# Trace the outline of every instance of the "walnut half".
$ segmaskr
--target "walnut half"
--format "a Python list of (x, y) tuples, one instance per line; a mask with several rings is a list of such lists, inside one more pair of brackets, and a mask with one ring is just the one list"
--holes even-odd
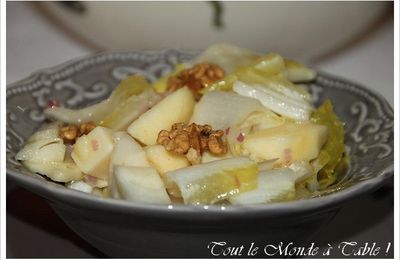
[(164, 130), (160, 131), (157, 139), (157, 143), (163, 145), (167, 151), (179, 154), (186, 155), (187, 159), (193, 164), (196, 164), (200, 163), (203, 152), (208, 151), (213, 154), (220, 155), (227, 153), (227, 145), (224, 136), (224, 131), (220, 130), (213, 131), (210, 125), (198, 125), (194, 123), (187, 125), (183, 123), (177, 123), (172, 126), (170, 131)]
[(68, 143), (72, 144), (75, 143), (76, 139), (83, 135), (87, 134), (95, 128), (96, 126), (94, 122), (87, 122), (79, 125), (76, 125), (72, 124), (60, 126), (59, 131), (59, 137), (63, 139), (64, 143)]
[(173, 91), (179, 88), (186, 86), (192, 91), (196, 100), (200, 99), (201, 95), (200, 91), (204, 88), (220, 80), (224, 77), (225, 73), (223, 69), (219, 66), (215, 64), (209, 63), (200, 63), (190, 68), (182, 70), (178, 75), (172, 76), (168, 79), (167, 86), (168, 84), (168, 89)]

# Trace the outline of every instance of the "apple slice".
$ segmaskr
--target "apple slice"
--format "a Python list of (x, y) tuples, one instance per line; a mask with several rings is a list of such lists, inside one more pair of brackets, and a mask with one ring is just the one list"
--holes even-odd
[(119, 166), (115, 166), (115, 181), (122, 198), (129, 201), (145, 203), (165, 204), (172, 203), (165, 189), (164, 184), (156, 170), (152, 168), (148, 167), (137, 167)]
[(255, 189), (257, 185), (258, 165), (254, 162), (245, 157), (236, 157), (232, 158), (214, 161), (168, 172), (165, 176), (166, 185), (168, 190), (172, 196), (182, 196), (185, 204), (213, 204), (229, 197), (229, 196), (250, 190)]
[(287, 168), (271, 170), (262, 172), (261, 171), (258, 177), (258, 184), (256, 189), (236, 195), (229, 197), (229, 201), (233, 204), (254, 204), (267, 203), (279, 201), (285, 201), (293, 199), (295, 196), (295, 174), (292, 170)]
[(326, 142), (327, 136), (327, 130), (326, 126), (309, 123), (287, 123), (280, 126), (267, 129), (250, 134), (245, 137), (242, 146), (244, 150), (243, 154), (249, 154), (251, 158), (261, 161), (264, 160), (270, 160), (278, 158), (277, 164), (289, 164), (296, 160), (302, 160), (309, 161), (317, 157), (322, 146)]
[(165, 149), (162, 145), (154, 145), (145, 147), (146, 155), (152, 166), (154, 166), (162, 177), (167, 172), (186, 167), (190, 165), (189, 161), (187, 160), (185, 156), (181, 155), (174, 154), (167, 151)]
[(99, 126), (94, 129), (87, 135), (82, 136), (78, 138), (74, 146), (72, 151), (71, 156), (74, 161), (81, 170), (84, 173), (101, 179), (108, 180), (109, 170), (109, 165), (110, 157), (114, 147), (114, 143), (111, 130), (100, 126)]
[(127, 131), (130, 135), (144, 144), (148, 145), (152, 145), (156, 144), (157, 137), (159, 132), (164, 129), (169, 130), (174, 123), (178, 123), (180, 122), (187, 123), (192, 114), (195, 101), (192, 93), (186, 86), (174, 92), (162, 100), (149, 110), (143, 114), (128, 127)]

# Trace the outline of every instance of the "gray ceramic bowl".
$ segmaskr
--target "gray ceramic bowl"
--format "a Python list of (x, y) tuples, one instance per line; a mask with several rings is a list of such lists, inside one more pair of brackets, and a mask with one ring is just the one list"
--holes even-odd
[(14, 157), (25, 141), (42, 123), (44, 119), (41, 111), (46, 107), (48, 99), (56, 99), (71, 107), (80, 107), (94, 103), (106, 97), (117, 83), (128, 74), (139, 73), (152, 80), (171, 70), (175, 63), (191, 58), (195, 53), (172, 50), (155, 52), (104, 53), (69, 62), (56, 67), (38, 72), (28, 78), (10, 86), (7, 91), (7, 175), (22, 186), (44, 197), (64, 221), (78, 234), (108, 256), (119, 257), (129, 256), (134, 257), (211, 257), (207, 244), (213, 241), (225, 241), (233, 245), (247, 244), (251, 242), (262, 244), (284, 242), (293, 242), (298, 245), (304, 242), (323, 225), (327, 223), (346, 202), (360, 195), (368, 193), (380, 187), (384, 181), (393, 175), (393, 110), (383, 98), (369, 90), (355, 84), (320, 73), (315, 82), (308, 86), (316, 104), (329, 98), (333, 101), (336, 111), (346, 124), (346, 146), (351, 159), (351, 164), (347, 172), (343, 174), (337, 184), (309, 199), (264, 205), (255, 205), (238, 207), (167, 205), (151, 205), (137, 204), (119, 200), (101, 198), (71, 190), (26, 170)]

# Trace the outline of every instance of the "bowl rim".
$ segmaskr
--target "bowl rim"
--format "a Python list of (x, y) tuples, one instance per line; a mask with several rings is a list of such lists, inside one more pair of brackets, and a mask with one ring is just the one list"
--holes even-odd
[[(379, 171), (379, 175), (370, 179), (363, 180), (351, 186), (329, 194), (317, 197), (292, 201), (266, 204), (242, 205), (195, 205), (173, 204), (152, 204), (138, 203), (110, 198), (103, 198), (89, 194), (70, 189), (64, 186), (45, 180), (40, 174), (36, 178), (26, 174), (23, 174), (8, 168), (8, 161), (6, 171), (8, 177), (12, 179), (22, 186), (53, 202), (62, 202), (71, 206), (75, 206), (78, 204), (86, 208), (99, 209), (116, 212), (122, 211), (126, 213), (151, 215), (158, 214), (163, 217), (180, 216), (185, 219), (189, 215), (195, 218), (206, 214), (211, 217), (223, 219), (241, 217), (250, 213), (252, 217), (263, 216), (278, 216), (296, 213), (319, 212), (326, 210), (331, 210), (352, 199), (377, 189), (388, 179), (393, 176), (394, 170), (394, 161)], [(35, 81), (43, 74), (51, 73), (87, 59), (109, 55), (146, 54), (165, 55), (171, 52), (186, 55), (193, 55), (199, 52), (196, 50), (187, 50), (166, 49), (160, 50), (123, 51), (117, 52), (113, 51), (109, 51), (91, 54), (75, 58), (52, 67), (38, 70), (27, 77), (14, 83), (7, 85), (6, 94), (7, 100), (10, 95), (15, 94), (12, 90), (14, 86), (21, 85)], [(393, 114), (393, 109), (383, 96), (375, 91), (337, 76), (333, 76), (319, 70), (317, 75), (338, 81), (348, 83), (368, 92), (380, 101)]]
[(78, 204), (87, 208), (128, 213), (159, 214), (164, 217), (171, 213), (175, 215), (177, 213), (194, 216), (200, 213), (214, 214), (225, 217), (237, 217), (246, 214), (252, 214), (254, 218), (258, 215), (265, 216), (278, 216), (295, 213), (303, 213), (312, 211), (319, 212), (327, 209), (331, 210), (337, 207), (341, 204), (359, 196), (368, 193), (377, 189), (388, 179), (393, 175), (393, 164), (380, 171), (380, 176), (367, 180), (362, 181), (354, 185), (333, 193), (319, 197), (291, 201), (266, 204), (242, 205), (231, 205), (227, 206), (215, 205), (200, 205), (168, 204), (152, 204), (138, 203), (111, 198), (104, 198), (67, 188), (61, 185), (47, 181), (43, 183), (42, 179), (36, 178), (7, 169), (7, 175), (18, 183), (43, 197), (52, 201), (57, 201), (72, 205)]

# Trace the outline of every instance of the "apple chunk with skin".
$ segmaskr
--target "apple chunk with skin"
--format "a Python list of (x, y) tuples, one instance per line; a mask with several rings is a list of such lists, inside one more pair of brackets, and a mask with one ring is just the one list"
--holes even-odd
[(94, 129), (87, 135), (82, 136), (78, 138), (74, 146), (71, 156), (76, 164), (84, 173), (101, 179), (108, 180), (109, 168), (110, 157), (114, 147), (114, 141), (112, 137), (112, 132), (110, 129), (98, 126)]
[(126, 200), (136, 202), (165, 204), (172, 203), (167, 193), (162, 180), (157, 171), (150, 167), (137, 167), (119, 166), (115, 166), (115, 181), (122, 198)]
[(153, 145), (145, 148), (146, 153), (147, 157), (150, 162), (156, 169), (162, 177), (166, 172), (167, 172), (186, 167), (188, 167), (190, 164), (186, 157), (182, 155), (177, 155), (169, 152), (165, 150), (165, 148), (161, 145)]
[(298, 160), (303, 160), (308, 161), (317, 157), (322, 146), (326, 142), (327, 136), (327, 130), (326, 126), (309, 123), (289, 123), (280, 126), (259, 131), (245, 137), (243, 144), (243, 148), (252, 157), (260, 160), (270, 160), (278, 158), (280, 159), (276, 163), (289, 163)]
[(143, 114), (128, 127), (127, 132), (133, 137), (146, 145), (152, 145), (156, 144), (157, 137), (159, 132), (164, 129), (169, 130), (174, 123), (178, 123), (180, 122), (187, 123), (192, 114), (195, 103), (195, 101), (192, 93), (186, 86), (174, 92), (162, 100), (149, 110)]

